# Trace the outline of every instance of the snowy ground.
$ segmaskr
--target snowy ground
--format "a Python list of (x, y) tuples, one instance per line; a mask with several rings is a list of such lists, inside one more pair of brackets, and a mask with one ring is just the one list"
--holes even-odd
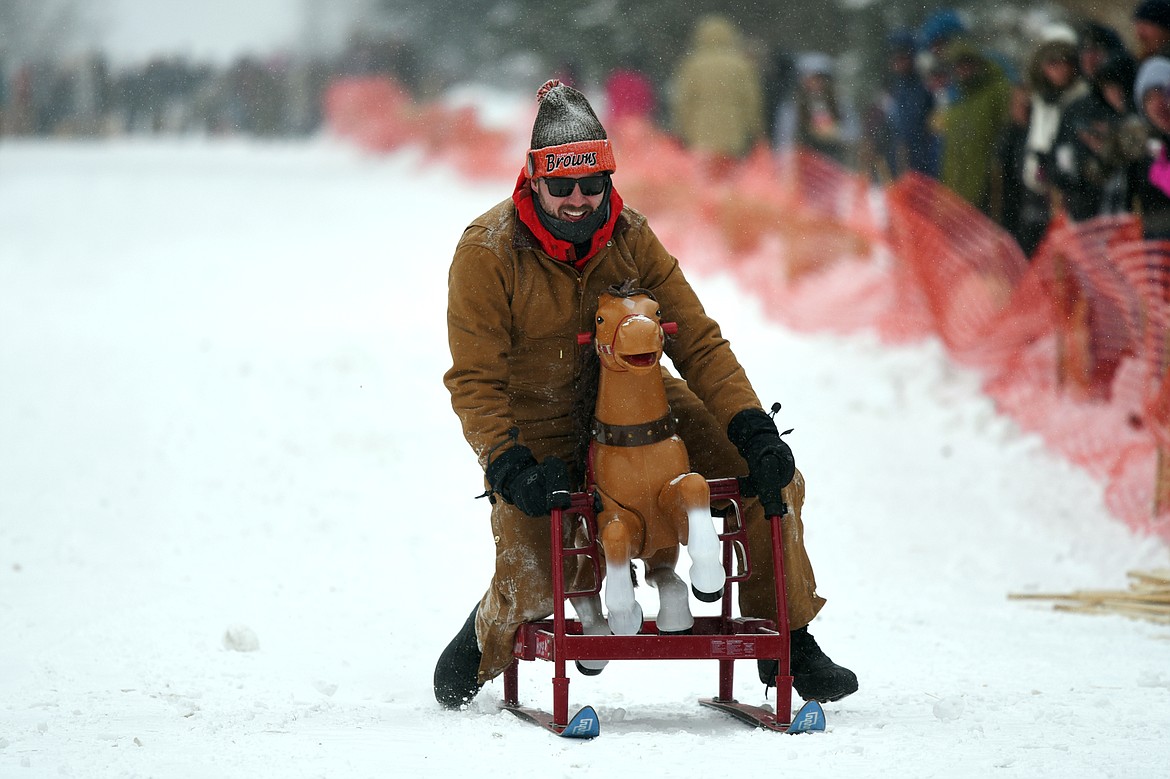
[[(376, 160), (320, 140), (303, 146), (192, 143), (0, 144), (0, 776), (331, 777), (478, 775), (523, 771), (565, 777), (590, 772), (701, 776), (736, 771), (848, 776), (1165, 776), (1170, 764), (1170, 629), (1118, 618), (1070, 616), (1005, 598), (1012, 591), (1126, 586), (1126, 569), (1169, 564), (1166, 547), (1134, 537), (1104, 513), (1100, 488), (997, 416), (971, 376), (949, 367), (936, 345), (886, 350), (871, 340), (797, 336), (764, 324), (756, 302), (739, 303), (727, 278), (692, 278), (766, 399), (783, 401), (782, 419), (809, 484), (808, 543), (828, 606), (812, 629), (831, 656), (858, 672), (861, 692), (827, 708), (830, 733), (793, 738), (758, 732), (694, 703), (716, 691), (713, 662), (614, 663), (597, 679), (573, 678), (571, 700), (598, 708), (604, 735), (587, 744), (558, 739), (497, 709), (502, 684), (489, 684), (468, 712), (442, 712), (432, 700), (432, 662), (487, 584), (491, 549), (478, 472), (443, 390), (445, 275), (451, 249), (467, 221), (507, 194), (508, 185), (472, 184), (405, 154)], [(524, 666), (521, 692), (532, 705), (550, 706), (547, 664)], [(736, 697), (759, 704), (763, 690), (744, 665)], [(257, 652), (226, 648), (227, 630), (258, 639)]]

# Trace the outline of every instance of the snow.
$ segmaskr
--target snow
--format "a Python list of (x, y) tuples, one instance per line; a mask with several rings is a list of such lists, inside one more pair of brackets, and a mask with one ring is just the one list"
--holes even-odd
[[(493, 552), (478, 470), (439, 380), (448, 363), (444, 325), (446, 263), (464, 225), (508, 193), (508, 183), (468, 182), (409, 153), (372, 158), (326, 140), (290, 145), (235, 141), (5, 142), (0, 149), (0, 669), (0, 777), (440, 776), (523, 771), (555, 776), (624, 772), (663, 776), (752, 771), (852, 776), (1156, 776), (1170, 766), (1170, 629), (1122, 618), (1070, 615), (1006, 598), (1009, 592), (1126, 587), (1125, 570), (1168, 565), (1167, 547), (1133, 535), (1105, 513), (1101, 486), (998, 416), (973, 375), (950, 366), (937, 343), (887, 348), (873, 337), (799, 336), (768, 324), (757, 301), (739, 301), (734, 278), (693, 274), (691, 280), (728, 335), (765, 401), (782, 400), (781, 419), (808, 483), (807, 542), (828, 605), (811, 629), (830, 656), (858, 672), (861, 691), (827, 707), (829, 733), (793, 738), (757, 731), (694, 702), (717, 691), (712, 662), (614, 662), (597, 678), (572, 677), (570, 700), (598, 708), (603, 736), (585, 744), (557, 738), (498, 709), (503, 682), (491, 682), (466, 712), (440, 711), (430, 692), (433, 662), (487, 585)], [(551, 706), (550, 665), (528, 662), (521, 670), (521, 695), (530, 705)], [(758, 705), (764, 696), (750, 664), (739, 664), (735, 695)], [(637, 595), (654, 612), (653, 589)]]

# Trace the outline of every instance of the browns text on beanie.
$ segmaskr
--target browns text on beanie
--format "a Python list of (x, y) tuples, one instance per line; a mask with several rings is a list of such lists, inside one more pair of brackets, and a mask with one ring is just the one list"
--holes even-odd
[(615, 171), (616, 165), (606, 132), (583, 93), (556, 80), (549, 80), (536, 93), (539, 106), (533, 128), (527, 160), (528, 175), (533, 178), (545, 176), (582, 176)]

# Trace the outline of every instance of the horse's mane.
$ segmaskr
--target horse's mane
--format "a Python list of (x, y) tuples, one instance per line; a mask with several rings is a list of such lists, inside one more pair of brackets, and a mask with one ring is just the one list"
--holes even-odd
[[(580, 363), (574, 390), (574, 403), (573, 416), (576, 433), (573, 467), (575, 480), (583, 484), (585, 478), (589, 448), (592, 440), (592, 430), (601, 370), (600, 360), (594, 348), (585, 347), (580, 350)], [(635, 286), (634, 279), (628, 279), (621, 283), (612, 285), (605, 293), (618, 298), (627, 298), (640, 295), (656, 300), (655, 296), (650, 290)]]
[(627, 298), (639, 295), (643, 295), (653, 300), (657, 299), (649, 289), (634, 286), (636, 282), (632, 279), (628, 279), (621, 283), (612, 285), (605, 292), (613, 297), (622, 298)]

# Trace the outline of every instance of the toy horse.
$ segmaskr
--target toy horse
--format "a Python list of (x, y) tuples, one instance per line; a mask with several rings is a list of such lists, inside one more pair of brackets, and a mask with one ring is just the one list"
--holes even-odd
[[(656, 622), (660, 633), (688, 632), (693, 624), (686, 585), (675, 572), (680, 544), (685, 544), (692, 561), (689, 575), (695, 596), (710, 603), (721, 596), (726, 574), (720, 559), (720, 545), (711, 516), (709, 487), (704, 477), (691, 471), (684, 442), (676, 435), (660, 367), (665, 335), (659, 307), (651, 293), (628, 284), (608, 290), (599, 299), (593, 342), (601, 364), (589, 454), (591, 479), (598, 497), (598, 539), (605, 561), (605, 602), (609, 625), (601, 614), (599, 596), (572, 600), (586, 634), (638, 634), (644, 617), (635, 596), (630, 568), (632, 559), (644, 560), (647, 581), (659, 590), (660, 608)], [(580, 664), (596, 673), (605, 661)]]

